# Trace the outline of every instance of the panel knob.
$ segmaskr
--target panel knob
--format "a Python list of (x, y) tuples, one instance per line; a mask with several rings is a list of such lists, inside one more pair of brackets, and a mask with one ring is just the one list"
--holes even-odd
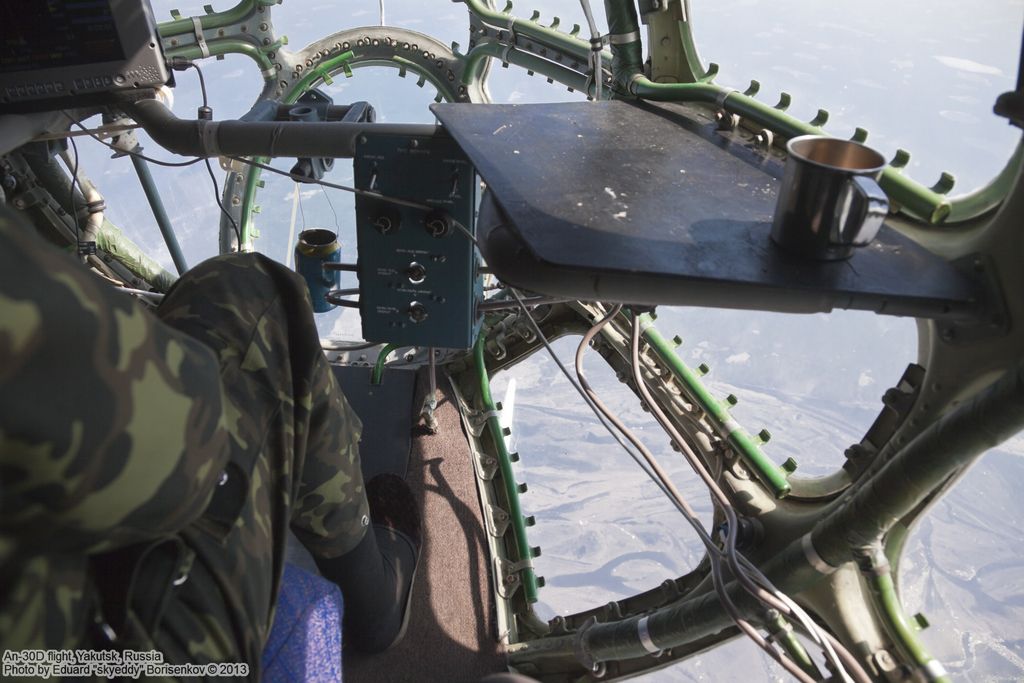
[(411, 321), (415, 323), (419, 323), (426, 319), (428, 315), (426, 307), (421, 302), (414, 301), (408, 306), (407, 313)]
[(414, 261), (409, 264), (405, 271), (406, 274), (410, 283), (416, 285), (421, 284), (426, 278), (426, 268), (421, 264)]
[(433, 211), (428, 213), (424, 220), (427, 231), (435, 238), (440, 238), (446, 236), (451, 230), (453, 226), (451, 217), (446, 212), (438, 211)]

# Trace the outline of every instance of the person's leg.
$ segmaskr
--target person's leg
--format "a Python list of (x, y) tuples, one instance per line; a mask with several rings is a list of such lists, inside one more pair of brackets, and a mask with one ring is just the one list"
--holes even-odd
[[(204, 517), (181, 534), (196, 556), (187, 580), (173, 589), (174, 597), (162, 618), (159, 648), (186, 661), (246, 661), (256, 667), (271, 624), (274, 603), (283, 569), (286, 537), (299, 488), (309, 442), (316, 440), (338, 450), (339, 458), (352, 451), (344, 447), (354, 430), (332, 396), (314, 396), (313, 389), (323, 356), (302, 281), (279, 264), (257, 254), (237, 254), (209, 260), (188, 271), (171, 290), (158, 309), (160, 319), (212, 349), (218, 358), (225, 399), (221, 420), (229, 433), (230, 463)], [(352, 528), (358, 535), (347, 542), (357, 544), (361, 529), (342, 523), (366, 510), (358, 469), (358, 455), (339, 462), (339, 472), (354, 471), (358, 494), (346, 504), (339, 500), (328, 515), (338, 529)]]
[[(237, 533), (228, 539), (235, 562), (218, 570), (231, 578), (226, 584), (244, 587), (244, 612), (255, 617), (267, 615), (258, 635), (262, 643), (272, 603), (263, 603), (263, 596), (274, 596), (282, 567), (285, 535), (288, 525), (313, 555), (323, 575), (342, 587), (347, 638), (360, 649), (377, 650), (393, 641), (401, 625), (416, 557), (415, 548), (400, 535), (383, 528), (369, 534), (371, 512), (361, 474), (358, 447), (361, 425), (340, 390), (321, 349), (304, 282), (281, 265), (251, 254), (218, 259), (193, 269), (159, 307), (162, 319), (212, 348), (220, 357), (226, 389), (235, 413), (228, 418), (238, 437), (233, 442), (243, 463), (255, 456), (249, 487), (250, 503), (243, 507)], [(410, 508), (408, 491), (397, 491), (393, 484), (374, 507), (374, 522), (382, 509)], [(418, 523), (406, 534), (418, 534)]]

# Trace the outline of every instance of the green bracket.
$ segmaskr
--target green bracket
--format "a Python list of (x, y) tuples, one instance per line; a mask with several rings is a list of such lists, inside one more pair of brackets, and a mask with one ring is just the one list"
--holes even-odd
[(904, 169), (909, 163), (912, 155), (907, 151), (901, 148), (896, 151), (893, 159), (889, 162), (889, 166), (898, 170)]
[(808, 125), (819, 128), (823, 127), (827, 122), (829, 118), (829, 112), (824, 109), (818, 109), (817, 115), (810, 121), (809, 120)]
[(789, 494), (791, 486), (787, 480), (787, 472), (775, 464), (763, 453), (757, 440), (744, 430), (729, 413), (728, 408), (737, 403), (738, 399), (731, 394), (723, 401), (716, 400), (700, 380), (699, 375), (688, 367), (675, 351), (670, 342), (663, 337), (652, 324), (650, 316), (644, 315), (640, 317), (643, 337), (658, 356), (668, 367), (672, 374), (683, 386), (692, 399), (705, 411), (707, 418), (775, 497), (782, 498)]
[(945, 171), (941, 173), (940, 178), (930, 189), (934, 192), (941, 195), (946, 195), (952, 190), (955, 185), (956, 181), (955, 177), (950, 173)]
[(519, 494), (528, 490), (525, 484), (516, 485), (510, 457), (500, 422), (496, 414), (496, 407), (491, 394), (489, 379), (484, 358), (485, 334), (481, 332), (474, 346), (474, 360), (479, 382), (479, 394), (483, 410), (488, 415), (487, 423), (498, 458), (498, 463), (502, 478), (507, 499), (512, 532), (519, 561), (509, 566), (505, 578), (514, 576), (517, 571), (520, 578), (516, 581), (522, 585), (528, 602), (533, 604), (538, 598), (538, 589), (543, 583), (541, 577), (537, 577), (530, 562), (533, 556), (531, 548), (528, 543), (526, 531), (526, 519), (522, 513)]

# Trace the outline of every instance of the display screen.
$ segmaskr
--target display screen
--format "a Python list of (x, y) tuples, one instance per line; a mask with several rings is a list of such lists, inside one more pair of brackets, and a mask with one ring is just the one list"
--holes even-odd
[(0, 0), (0, 72), (6, 73), (123, 60), (125, 56), (117, 31), (109, 0)]

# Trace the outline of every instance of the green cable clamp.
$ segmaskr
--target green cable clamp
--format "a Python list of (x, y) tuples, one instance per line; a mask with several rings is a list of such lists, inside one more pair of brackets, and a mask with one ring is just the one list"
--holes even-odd
[(538, 588), (543, 585), (543, 578), (537, 577), (532, 566), (533, 550), (528, 544), (526, 526), (533, 525), (534, 519), (523, 515), (519, 497), (520, 491), (525, 491), (525, 484), (517, 486), (503, 432), (492, 396), (484, 357), (485, 335), (481, 332), (473, 348), (475, 366), (478, 374), (480, 397), (484, 413), (488, 415), (487, 423), (497, 454), (505, 492), (508, 500), (510, 520), (519, 561), (512, 564), (520, 568), (522, 584), (528, 603), (535, 603), (538, 599)]
[(706, 413), (709, 420), (762, 482), (770, 489), (775, 497), (782, 498), (789, 494), (791, 490), (786, 471), (772, 462), (764, 453), (757, 442), (730, 414), (727, 406), (734, 403), (736, 397), (729, 395), (734, 400), (723, 402), (715, 399), (701, 381), (698, 373), (689, 368), (676, 353), (671, 343), (657, 331), (648, 315), (641, 315), (640, 322), (642, 335), (651, 347), (668, 366), (673, 375), (684, 385), (690, 395)]

